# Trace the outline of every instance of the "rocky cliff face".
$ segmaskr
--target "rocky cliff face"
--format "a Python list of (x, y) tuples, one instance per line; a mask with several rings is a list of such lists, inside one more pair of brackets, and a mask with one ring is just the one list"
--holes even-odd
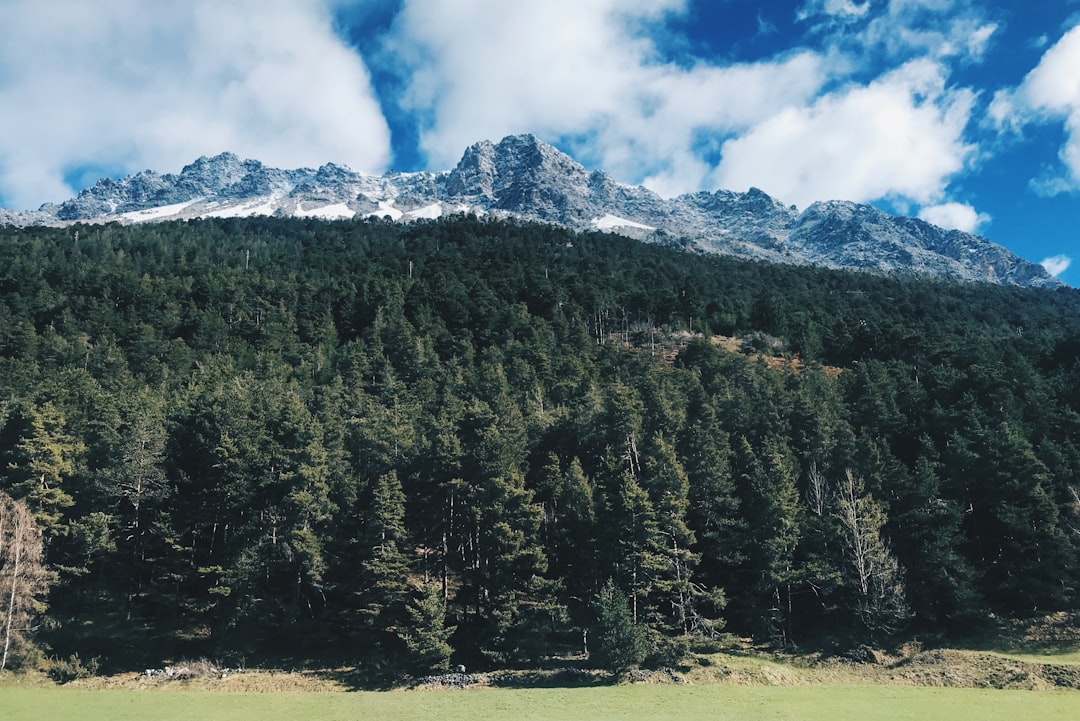
[(568, 156), (531, 135), (517, 135), (496, 142), (484, 141), (469, 147), (456, 167), (448, 171), (370, 176), (332, 163), (317, 169), (280, 170), (227, 153), (194, 161), (177, 174), (160, 175), (149, 170), (118, 180), (104, 179), (60, 205), (47, 205), (36, 211), (0, 211), (0, 224), (49, 225), (79, 222), (144, 222), (201, 217), (231, 217), (265, 215), (326, 218), (381, 217), (404, 222), (466, 212), (558, 224), (579, 231), (600, 230), (696, 250), (778, 262), (882, 272), (905, 272), (982, 282), (1052, 287), (1060, 284), (1043, 269), (978, 236), (942, 229), (916, 219), (891, 216), (870, 206), (843, 201), (817, 202), (801, 212), (776, 200), (759, 190), (702, 192), (665, 199), (644, 188), (620, 184), (602, 171), (589, 171)]

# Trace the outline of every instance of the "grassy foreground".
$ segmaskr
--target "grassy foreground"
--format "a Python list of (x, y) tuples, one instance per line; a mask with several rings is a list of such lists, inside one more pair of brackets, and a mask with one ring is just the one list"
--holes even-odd
[(832, 721), (847, 719), (870, 721), (902, 719), (972, 721), (1032, 719), (1074, 721), (1080, 711), (1080, 691), (1040, 692), (871, 686), (752, 687), (625, 685), (598, 688), (435, 690), (335, 693), (228, 693), (156, 690), (143, 691), (0, 687), (0, 719), (15, 721), (281, 721), (407, 720), (478, 721), (509, 719), (516, 721), (697, 720), (764, 721), (788, 719)]

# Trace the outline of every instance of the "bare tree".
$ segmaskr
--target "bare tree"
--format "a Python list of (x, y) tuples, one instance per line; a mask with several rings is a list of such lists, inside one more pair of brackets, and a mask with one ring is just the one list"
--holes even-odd
[(891, 633), (908, 614), (901, 573), (897, 562), (881, 537), (881, 530), (887, 520), (880, 504), (868, 494), (863, 494), (862, 482), (849, 470), (837, 489), (836, 516), (842, 526), (846, 565), (846, 576), (856, 595), (855, 610), (860, 620), (871, 633)]
[(819, 517), (824, 515), (828, 504), (829, 489), (826, 475), (818, 468), (817, 461), (812, 461), (808, 470), (807, 503), (812, 513)]
[(13, 649), (17, 652), (29, 643), (28, 637), (34, 617), (44, 608), (40, 599), (46, 591), (49, 576), (43, 564), (43, 537), (32, 512), (24, 502), (15, 500), (0, 491), (0, 598), (2, 602), (2, 651), (0, 655), (0, 673), (5, 669)]

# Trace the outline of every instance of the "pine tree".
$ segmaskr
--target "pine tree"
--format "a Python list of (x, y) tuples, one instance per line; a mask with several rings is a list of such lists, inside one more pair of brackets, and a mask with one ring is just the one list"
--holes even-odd
[(74, 500), (65, 488), (65, 481), (74, 469), (74, 461), (85, 449), (85, 445), (68, 433), (63, 412), (50, 401), (26, 410), (26, 428), (15, 449), (14, 459), (8, 466), (9, 491), (13, 496), (26, 502), (48, 538), (66, 533), (65, 511), (74, 504)]
[(465, 520), (463, 585), (459, 597), (467, 609), (471, 607), (478, 632), (473, 637), (480, 645), (480, 651), (494, 660), (503, 661), (526, 652), (521, 638), (533, 636), (538, 626), (550, 621), (550, 614), (561, 614), (551, 594), (553, 587), (543, 579), (548, 564), (539, 537), (542, 516), (520, 470), (525, 453), (520, 415), (507, 404), (499, 415), (483, 400), (474, 400), (469, 406), (462, 421), (462, 447), (467, 449), (462, 468), (464, 482), (461, 514)]
[(364, 625), (377, 632), (392, 626), (402, 618), (403, 607), (408, 595), (407, 579), (409, 570), (408, 558), (403, 550), (406, 542), (405, 515), (405, 497), (395, 472), (391, 471), (378, 478), (372, 487), (365, 513), (367, 517), (361, 540), (363, 559), (360, 564), (358, 583), (359, 612)]
[(114, 571), (117, 585), (124, 589), (126, 613), (132, 613), (132, 605), (141, 603), (164, 572), (162, 559), (168, 552), (167, 540), (172, 534), (164, 508), (168, 494), (168, 481), (164, 467), (167, 438), (164, 409), (161, 400), (147, 390), (133, 394), (121, 429), (117, 461), (102, 476), (102, 494), (115, 510), (115, 528), (112, 532), (115, 539), (116, 554)]
[(689, 483), (685, 470), (676, 456), (674, 448), (662, 434), (658, 434), (649, 445), (645, 462), (643, 478), (656, 511), (657, 527), (664, 540), (665, 548), (663, 555), (667, 565), (666, 571), (657, 581), (651, 602), (657, 606), (657, 612), (664, 618), (664, 624), (685, 635), (698, 624), (699, 614), (696, 602), (699, 590), (693, 579), (699, 556), (691, 550), (697, 539), (686, 523), (689, 504)]
[(768, 637), (783, 642), (792, 642), (792, 621), (793, 587), (800, 581), (794, 559), (800, 536), (800, 512), (794, 460), (782, 439), (768, 438), (760, 453), (756, 453), (745, 438), (738, 440), (735, 447), (735, 466), (742, 507), (750, 530), (743, 569), (745, 598), (741, 599), (739, 605), (752, 627)]
[(592, 630), (589, 660), (591, 664), (615, 673), (623, 672), (643, 661), (649, 650), (648, 636), (645, 628), (634, 620), (627, 598), (612, 579), (608, 579), (594, 599), (595, 623)]
[(1071, 557), (1069, 540), (1059, 524), (1060, 512), (1048, 490), (1051, 480), (1045, 466), (1036, 456), (1029, 441), (1011, 424), (1004, 423), (994, 427), (975, 426), (953, 437), (946, 455), (948, 465), (957, 471), (952, 483), (958, 487), (961, 503), (965, 508), (965, 531), (969, 550), (980, 573), (979, 583), (984, 596), (994, 609), (1009, 613), (1061, 606), (1069, 591), (1062, 582), (1068, 575), (1068, 561)]
[(573, 601), (578, 611), (582, 610), (583, 600), (590, 598), (596, 586), (598, 553), (597, 540), (600, 530), (597, 526), (592, 485), (586, 476), (579, 459), (575, 457), (563, 475), (558, 503), (559, 515), (554, 522), (553, 549), (549, 554), (552, 576), (562, 579), (565, 586), (565, 597)]
[(959, 630), (987, 612), (975, 585), (975, 570), (961, 552), (963, 541), (962, 523), (964, 514), (953, 499), (943, 497), (941, 491), (940, 466), (927, 438), (923, 441), (924, 451), (916, 461), (911, 483), (905, 490), (899, 512), (893, 519), (894, 548), (905, 569), (907, 596), (915, 621), (921, 628), (945, 628)]
[(422, 586), (407, 607), (408, 621), (400, 632), (408, 653), (407, 666), (416, 673), (430, 673), (445, 672), (448, 668), (453, 649), (448, 641), (457, 628), (446, 625), (446, 604), (439, 584), (429, 582)]
[[(719, 600), (717, 595), (723, 592), (723, 584), (745, 560), (745, 546), (749, 531), (741, 512), (740, 501), (732, 474), (730, 441), (717, 420), (714, 409), (704, 398), (694, 405), (697, 417), (693, 418), (680, 444), (680, 456), (687, 475), (688, 489), (687, 525), (693, 530), (696, 540), (693, 550), (700, 558), (696, 571), (697, 584), (707, 595)], [(703, 613), (699, 621), (706, 624), (701, 630), (718, 627), (715, 621), (708, 622), (720, 610), (714, 602), (714, 613)]]

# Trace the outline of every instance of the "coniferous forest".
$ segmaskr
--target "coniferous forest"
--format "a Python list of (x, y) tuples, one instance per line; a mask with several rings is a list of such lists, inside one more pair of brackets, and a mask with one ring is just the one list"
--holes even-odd
[(594, 662), (613, 669), (677, 655), (688, 639), (730, 632), (779, 645), (854, 644), (904, 636), (948, 637), (986, 621), (1077, 608), (1080, 532), (1080, 292), (1042, 291), (753, 263), (545, 226), (458, 217), (417, 224), (234, 218), (136, 226), (0, 229), (0, 582), (4, 663), (10, 668), (72, 653), (118, 669), (193, 654), (323, 659), (417, 674), (456, 665), (532, 664), (588, 647)]

